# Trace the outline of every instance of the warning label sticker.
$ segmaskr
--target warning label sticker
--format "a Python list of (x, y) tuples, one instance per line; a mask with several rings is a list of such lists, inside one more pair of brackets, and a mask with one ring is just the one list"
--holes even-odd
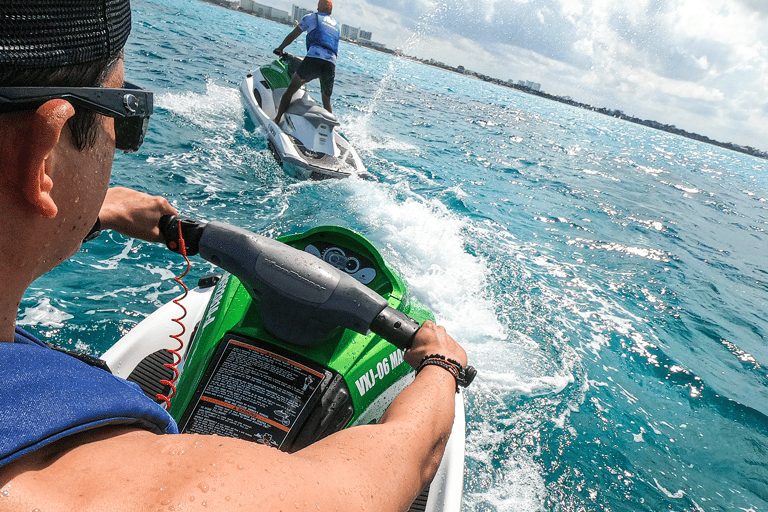
[(250, 440), (280, 448), (310, 402), (324, 377), (323, 373), (273, 352), (233, 339), (229, 339), (195, 406), (194, 411), (186, 423), (184, 433), (214, 434)]

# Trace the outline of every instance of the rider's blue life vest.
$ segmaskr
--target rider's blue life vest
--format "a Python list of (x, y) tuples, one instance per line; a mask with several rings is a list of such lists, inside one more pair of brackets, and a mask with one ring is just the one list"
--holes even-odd
[(86, 363), (72, 356), (50, 348), (30, 334), (17, 327), (13, 343), (0, 342), (0, 467), (42, 447), (67, 436), (90, 429), (110, 425), (131, 425), (160, 434), (178, 433), (176, 423), (164, 409), (143, 394), (139, 386)]
[(335, 21), (328, 14), (315, 13), (316, 23), (316, 27), (307, 33), (306, 40), (307, 50), (314, 46), (318, 46), (326, 49), (336, 55), (338, 54), (338, 46), (340, 38), (340, 34)]

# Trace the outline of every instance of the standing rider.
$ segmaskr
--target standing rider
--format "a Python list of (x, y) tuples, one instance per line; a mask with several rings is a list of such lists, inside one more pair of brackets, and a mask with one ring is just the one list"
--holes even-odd
[(335, 71), (340, 35), (337, 23), (330, 15), (332, 11), (332, 0), (319, 0), (317, 12), (305, 15), (299, 24), (295, 28), (274, 51), (277, 55), (282, 55), (284, 49), (300, 36), (303, 31), (307, 31), (306, 43), (307, 47), (307, 54), (297, 71), (293, 74), (291, 82), (282, 97), (274, 122), (278, 124), (289, 105), (293, 95), (307, 82), (319, 77), (321, 88), (321, 93), (323, 106), (328, 112), (332, 112), (331, 99), (335, 76)]

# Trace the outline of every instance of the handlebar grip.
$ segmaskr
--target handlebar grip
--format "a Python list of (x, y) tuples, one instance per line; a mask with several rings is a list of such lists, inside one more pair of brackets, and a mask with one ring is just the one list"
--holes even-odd
[[(189, 218), (173, 215), (165, 215), (160, 218), (159, 225), (160, 230), (166, 241), (166, 245), (172, 252), (181, 253), (181, 244), (184, 243), (186, 254), (190, 256), (198, 254), (199, 250), (199, 243), (206, 223)], [(181, 227), (181, 239), (179, 236), (179, 227)]]
[(403, 350), (409, 349), (412, 345), (416, 334), (420, 327), (419, 323), (406, 314), (387, 305), (376, 317), (371, 323), (370, 330), (379, 335), (397, 347)]

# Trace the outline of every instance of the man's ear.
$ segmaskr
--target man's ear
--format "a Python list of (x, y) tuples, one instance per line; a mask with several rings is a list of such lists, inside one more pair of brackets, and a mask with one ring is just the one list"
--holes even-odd
[(63, 99), (55, 99), (47, 102), (32, 113), (11, 114), (4, 126), (3, 135), (0, 139), (0, 153), (6, 161), (0, 163), (0, 185), (4, 182), (14, 189), (7, 192), (12, 192), (34, 213), (46, 218), (52, 218), (57, 214), (58, 208), (50, 194), (54, 185), (51, 175), (52, 168), (48, 159), (59, 140), (67, 120), (73, 116), (75, 112), (71, 104)]

